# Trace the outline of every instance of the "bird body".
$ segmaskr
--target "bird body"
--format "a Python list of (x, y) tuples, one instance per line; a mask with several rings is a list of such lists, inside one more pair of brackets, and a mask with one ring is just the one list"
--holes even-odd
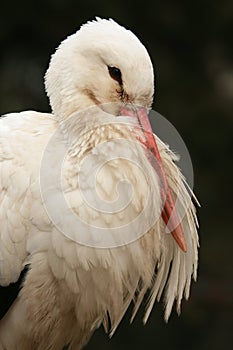
[[(150, 163), (140, 139), (144, 137), (140, 130), (135, 131), (135, 124), (129, 116), (115, 117), (119, 111), (119, 102), (149, 107), (153, 94), (153, 69), (146, 50), (135, 36), (114, 22), (100, 19), (82, 27), (80, 31), (64, 41), (53, 57), (46, 75), (46, 87), (53, 110), (52, 114), (30, 111), (6, 115), (0, 121), (0, 286), (6, 286), (17, 281), (25, 265), (28, 269), (18, 296), (0, 322), (0, 350), (31, 349), (60, 349), (69, 343), (69, 349), (81, 349), (87, 342), (96, 328), (103, 324), (106, 331), (113, 334), (132, 300), (135, 302), (134, 316), (147, 290), (151, 291), (149, 302), (144, 321), (146, 322), (155, 300), (160, 298), (165, 288), (165, 318), (168, 319), (175, 299), (178, 312), (183, 295), (188, 298), (191, 278), (196, 278), (198, 242), (195, 209), (192, 203), (183, 178), (174, 162), (175, 156), (157, 137), (156, 140), (171, 192), (177, 196), (180, 208), (187, 207), (182, 224), (187, 251), (183, 252), (170, 234), (165, 234), (166, 224), (161, 216), (162, 204), (160, 193), (160, 180)], [(109, 77), (106, 66), (114, 66), (121, 67), (122, 83), (119, 76)], [(60, 191), (67, 205), (67, 214), (60, 206)], [(113, 203), (117, 204), (120, 198), (121, 208), (115, 211), (107, 210)], [(139, 54), (135, 60), (135, 52), (129, 54), (128, 61), (122, 54), (129, 51), (129, 46)], [(78, 224), (72, 225), (69, 220), (70, 214), (79, 219)], [(62, 161), (60, 176), (57, 180), (57, 168), (61, 161), (61, 154), (65, 154)], [(142, 80), (131, 73), (139, 68)], [(134, 193), (126, 186), (125, 181), (132, 185)], [(125, 35), (125, 39), (119, 44), (119, 35)], [(94, 182), (91, 174), (97, 175)], [(85, 43), (88, 36), (89, 44)]]

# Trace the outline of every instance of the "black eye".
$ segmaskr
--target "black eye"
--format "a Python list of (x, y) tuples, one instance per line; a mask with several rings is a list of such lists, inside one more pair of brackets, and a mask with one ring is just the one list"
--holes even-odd
[(122, 84), (122, 78), (120, 69), (119, 69), (115, 67), (108, 66), (108, 70), (110, 75), (112, 79), (116, 80), (121, 86)]

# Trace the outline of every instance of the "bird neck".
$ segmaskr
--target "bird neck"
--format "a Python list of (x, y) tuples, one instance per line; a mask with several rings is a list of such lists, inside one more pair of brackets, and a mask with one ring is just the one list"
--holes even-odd
[(68, 153), (83, 158), (85, 152), (89, 152), (98, 145), (104, 142), (116, 139), (122, 139), (128, 140), (132, 139), (135, 140), (135, 136), (132, 131), (134, 127), (131, 123), (131, 118), (125, 117), (117, 117), (104, 111), (97, 105), (82, 109), (59, 121), (59, 125), (63, 135), (64, 140), (69, 149)]
[(60, 129), (63, 133), (64, 139), (70, 150), (86, 146), (85, 143), (89, 143), (90, 135), (97, 134), (96, 130), (105, 124), (109, 124), (113, 122), (113, 117), (107, 113), (102, 110), (96, 105), (91, 104), (90, 101), (86, 101), (85, 105), (82, 98), (82, 105), (78, 104), (78, 100), (75, 101), (76, 105), (73, 103), (69, 108), (70, 114), (67, 112), (69, 107), (64, 105), (63, 113), (59, 114), (63, 117), (59, 121), (59, 125)]
[(63, 96), (61, 92), (60, 97), (60, 98), (58, 103), (54, 106), (53, 107), (53, 111), (55, 115), (59, 120), (64, 121), (68, 120), (68, 125), (72, 120), (76, 119), (73, 117), (76, 115), (77, 122), (79, 120), (81, 115), (83, 115), (83, 112), (89, 109), (90, 108), (94, 107), (93, 102), (84, 94), (79, 93), (78, 95), (76, 91), (72, 92), (72, 90), (68, 96)]

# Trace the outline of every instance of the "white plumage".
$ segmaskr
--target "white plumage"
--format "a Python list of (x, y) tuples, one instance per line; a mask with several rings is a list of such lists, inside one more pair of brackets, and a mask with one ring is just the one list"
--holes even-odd
[[(161, 203), (159, 179), (134, 131), (135, 125), (129, 122), (129, 117), (121, 117), (116, 125), (116, 116), (122, 103), (150, 108), (154, 92), (153, 81), (153, 68), (146, 49), (132, 33), (112, 21), (98, 19), (85, 25), (62, 43), (52, 58), (46, 77), (46, 87), (52, 108), (53, 114), (40, 113), (32, 111), (10, 114), (0, 119), (0, 285), (6, 286), (17, 280), (25, 265), (30, 266), (19, 295), (10, 309), (0, 322), (0, 350), (59, 349), (69, 343), (71, 349), (81, 349), (89, 339), (94, 330), (102, 323), (107, 331), (114, 332), (131, 301), (135, 302), (135, 315), (147, 289), (152, 290), (145, 316), (146, 321), (156, 299), (159, 300), (164, 290), (165, 319), (168, 319), (175, 299), (179, 313), (182, 296), (188, 299), (191, 279), (196, 277), (198, 239), (197, 235), (195, 210), (185, 186), (182, 176), (174, 162), (175, 155), (157, 138), (157, 142), (171, 192), (178, 198), (180, 208), (188, 207), (182, 223), (187, 249), (186, 254), (181, 250), (171, 235), (165, 233), (165, 224), (161, 216)], [(67, 204), (73, 212), (90, 226), (85, 232), (77, 232), (77, 236), (72, 239), (62, 233), (47, 211), (45, 198), (41, 192), (41, 168), (51, 137), (57, 132), (59, 136), (54, 142), (50, 169), (42, 176), (51, 178), (58, 162), (61, 136), (68, 150), (62, 169), (61, 182)], [(151, 200), (145, 214), (148, 220), (155, 215), (159, 218), (146, 233), (131, 243), (113, 248), (100, 248), (102, 242), (96, 242), (97, 248), (75, 242), (81, 234), (95, 241), (95, 227), (108, 228), (111, 237), (111, 227), (120, 227), (130, 224), (136, 238), (139, 227), (134, 220), (144, 208), (149, 192)], [(99, 173), (95, 187), (99, 195), (109, 203), (117, 198), (116, 186), (121, 181), (126, 180), (133, 184), (134, 196), (125, 191), (123, 199), (132, 201), (124, 209), (113, 214), (100, 211), (90, 206), (84, 199), (93, 194), (90, 181), (83, 176), (83, 184), (77, 182), (82, 173), (82, 165), (87, 156), (91, 156), (90, 173), (100, 161), (105, 165)], [(122, 85), (109, 75), (108, 67), (118, 67), (122, 75)], [(134, 160), (135, 164), (119, 157), (120, 153)], [(126, 151), (122, 139), (130, 141)], [(105, 160), (109, 160), (109, 154), (113, 159), (105, 164)], [(112, 322), (108, 326), (108, 314)], [(98, 147), (105, 142), (105, 148)], [(91, 107), (85, 114), (81, 112)], [(56, 208), (56, 197), (53, 204)]]

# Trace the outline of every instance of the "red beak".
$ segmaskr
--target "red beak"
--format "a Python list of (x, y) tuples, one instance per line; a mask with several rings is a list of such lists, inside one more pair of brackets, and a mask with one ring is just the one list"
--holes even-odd
[(169, 230), (173, 236), (180, 248), (186, 253), (186, 245), (184, 237), (182, 228), (178, 214), (175, 208), (173, 197), (168, 185), (167, 179), (158, 148), (153, 133), (149, 120), (146, 108), (138, 108), (134, 110), (126, 107), (121, 107), (121, 116), (129, 116), (137, 119), (137, 123), (142, 130), (144, 134), (146, 141), (140, 140), (146, 148), (147, 152), (147, 156), (150, 162), (156, 171), (159, 177), (160, 181), (160, 190), (162, 202), (164, 205), (162, 212), (162, 217)]

